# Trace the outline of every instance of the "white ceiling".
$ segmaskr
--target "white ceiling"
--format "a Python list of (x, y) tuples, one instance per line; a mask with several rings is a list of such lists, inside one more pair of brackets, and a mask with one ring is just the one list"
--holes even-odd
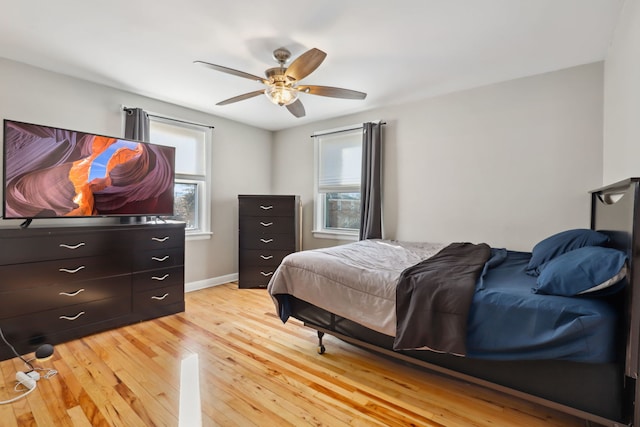
[[(0, 0), (0, 56), (68, 75), (174, 103), (269, 130), (277, 130), (315, 121), (520, 77), (561, 69), (604, 59), (624, 0), (260, 0), (94, 0)], [(277, 64), (271, 57), (273, 49), (283, 46), (291, 50), (294, 58), (313, 46), (328, 53), (319, 69), (301, 81), (305, 84), (335, 86), (369, 93), (364, 102), (301, 94), (307, 115), (299, 120), (261, 96), (225, 106), (215, 106), (218, 101), (262, 88), (262, 84), (192, 64), (198, 59), (258, 75)]]

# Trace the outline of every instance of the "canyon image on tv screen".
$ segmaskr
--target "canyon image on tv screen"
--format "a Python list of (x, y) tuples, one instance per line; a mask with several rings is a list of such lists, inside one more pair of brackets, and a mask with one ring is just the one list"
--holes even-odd
[(9, 120), (4, 119), (3, 183), (3, 219), (110, 216), (173, 216), (175, 148), (119, 138)]

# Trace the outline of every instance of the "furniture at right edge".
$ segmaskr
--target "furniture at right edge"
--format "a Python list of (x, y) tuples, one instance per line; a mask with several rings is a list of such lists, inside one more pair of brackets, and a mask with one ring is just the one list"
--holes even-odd
[(291, 195), (239, 195), (239, 288), (266, 288), (272, 275), (284, 257), (293, 252), (299, 251), (301, 247), (300, 216), (301, 205), (299, 196)]

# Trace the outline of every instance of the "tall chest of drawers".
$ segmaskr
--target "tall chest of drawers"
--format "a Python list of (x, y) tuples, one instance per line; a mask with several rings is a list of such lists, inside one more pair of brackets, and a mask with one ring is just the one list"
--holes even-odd
[(239, 288), (262, 288), (267, 286), (271, 277), (285, 256), (301, 249), (301, 210), (300, 197), (293, 195), (239, 195)]
[[(107, 329), (184, 310), (184, 223), (170, 224), (145, 224), (112, 226), (62, 227), (14, 229), (0, 229), (0, 327), (8, 341), (22, 354), (32, 351), (43, 343), (55, 344)], [(0, 360), (13, 357), (7, 346), (0, 346)]]

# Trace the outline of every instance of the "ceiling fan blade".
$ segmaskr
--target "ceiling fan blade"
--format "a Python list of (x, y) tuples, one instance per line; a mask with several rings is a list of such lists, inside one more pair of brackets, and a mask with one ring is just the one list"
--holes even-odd
[(305, 116), (305, 109), (303, 105), (299, 99), (294, 102), (294, 103), (287, 105), (286, 106), (286, 107), (295, 117), (300, 118)]
[(297, 81), (299, 81), (314, 71), (322, 63), (326, 56), (326, 53), (316, 48), (312, 48), (296, 58), (286, 70), (285, 75)]
[(335, 87), (323, 86), (315, 86), (298, 86), (297, 88), (300, 92), (316, 95), (330, 97), (350, 99), (366, 99), (367, 94), (362, 92), (340, 88)]
[(264, 94), (264, 89), (248, 93), (233, 97), (223, 101), (217, 103), (216, 105), (225, 105), (233, 103), (247, 99)]
[(266, 84), (267, 82), (264, 78), (251, 74), (230, 68), (202, 61), (196, 60), (198, 61), (194, 61), (195, 64), (202, 65), (206, 67), (211, 68), (218, 71), (237, 76), (260, 82)]

